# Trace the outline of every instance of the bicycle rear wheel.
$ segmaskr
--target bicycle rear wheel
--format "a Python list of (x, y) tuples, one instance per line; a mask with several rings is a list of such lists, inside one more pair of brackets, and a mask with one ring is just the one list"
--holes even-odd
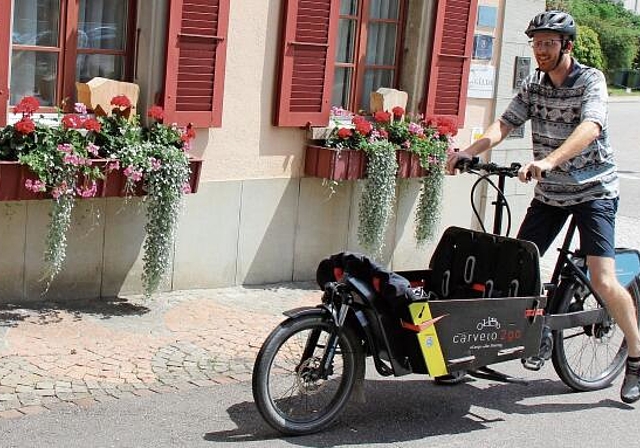
[[(611, 318), (606, 322), (584, 327), (570, 328), (553, 332), (553, 348), (552, 359), (555, 370), (564, 383), (576, 391), (589, 391), (601, 389), (609, 386), (612, 382), (623, 370), (627, 354), (627, 349), (623, 332)], [(555, 313), (567, 313), (602, 308), (589, 290), (576, 281), (560, 285), (557, 292), (559, 300)]]

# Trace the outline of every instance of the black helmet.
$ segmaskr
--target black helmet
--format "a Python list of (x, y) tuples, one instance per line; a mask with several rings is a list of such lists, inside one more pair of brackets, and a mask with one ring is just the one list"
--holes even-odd
[(575, 40), (576, 34), (576, 25), (572, 16), (566, 12), (558, 11), (546, 11), (535, 16), (530, 22), (525, 32), (526, 35), (531, 39), (536, 32), (556, 32), (568, 36), (571, 41)]

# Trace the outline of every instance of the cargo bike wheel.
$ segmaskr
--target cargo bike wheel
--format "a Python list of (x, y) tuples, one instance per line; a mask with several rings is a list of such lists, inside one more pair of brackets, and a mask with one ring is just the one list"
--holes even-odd
[(347, 404), (357, 378), (362, 377), (364, 369), (364, 353), (360, 339), (348, 327), (343, 327), (337, 338), (336, 350), (332, 361), (327, 368), (323, 368), (323, 361), (332, 337), (335, 336), (335, 327), (331, 321), (320, 315), (307, 315), (292, 318), (279, 325), (269, 336), (261, 348), (254, 365), (252, 386), (254, 399), (260, 413), (267, 423), (282, 433), (290, 435), (301, 435), (320, 431), (333, 423)]
[[(610, 385), (613, 381), (623, 370), (627, 354), (627, 348), (623, 333), (614, 320), (609, 317), (605, 322), (586, 326), (553, 331), (553, 348), (552, 359), (555, 370), (563, 382), (576, 391), (590, 391), (602, 389)], [(560, 285), (557, 292), (559, 299), (557, 308), (555, 312), (559, 314), (602, 308), (591, 292), (579, 282), (569, 282)], [(637, 297), (634, 298), (636, 309), (638, 308)]]

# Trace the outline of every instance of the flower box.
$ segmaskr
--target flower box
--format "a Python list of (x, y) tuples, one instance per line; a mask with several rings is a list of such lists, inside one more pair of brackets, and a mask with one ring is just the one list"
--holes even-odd
[[(367, 157), (363, 151), (346, 149), (339, 150), (334, 148), (312, 145), (307, 145), (305, 159), (305, 175), (339, 181), (361, 179), (366, 178)], [(417, 178), (425, 176), (426, 172), (420, 164), (419, 156), (411, 151), (403, 150), (397, 150), (396, 155), (398, 166), (397, 178)]]
[(312, 145), (308, 145), (306, 149), (305, 160), (305, 173), (307, 176), (316, 177), (339, 181), (361, 179), (365, 177), (366, 169), (366, 154), (362, 151), (346, 149), (338, 150), (339, 149)]
[[(25, 182), (29, 179), (33, 181), (37, 180), (37, 176), (25, 165), (23, 165), (16, 161), (0, 161), (0, 201), (32, 200), (50, 198), (49, 194), (42, 192), (33, 192), (25, 188)], [(128, 195), (125, 189), (126, 177), (121, 169), (105, 173), (105, 178), (97, 181), (97, 192), (95, 197), (123, 197)], [(191, 158), (189, 161), (191, 172), (189, 180), (190, 193), (195, 193), (198, 189), (202, 163), (202, 159)], [(135, 196), (142, 196), (146, 194), (139, 183), (131, 194)], [(106, 161), (103, 159), (96, 159), (93, 164), (106, 166)]]
[(405, 150), (397, 150), (396, 155), (398, 166), (397, 178), (417, 178), (426, 176), (426, 172), (422, 166), (421, 167), (419, 156), (413, 152)]

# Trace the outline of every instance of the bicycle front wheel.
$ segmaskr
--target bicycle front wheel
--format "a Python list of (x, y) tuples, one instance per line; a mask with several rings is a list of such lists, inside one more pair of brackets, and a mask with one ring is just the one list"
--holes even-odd
[(350, 329), (345, 327), (339, 335), (337, 348), (329, 369), (322, 369), (321, 365), (331, 336), (335, 330), (334, 324), (321, 316), (303, 316), (287, 320), (281, 324), (272, 332), (263, 345), (255, 362), (252, 381), (254, 399), (261, 414), (267, 423), (284, 434), (293, 435), (309, 434), (323, 429), (331, 424), (338, 416), (347, 404), (357, 377), (363, 374), (364, 364), (364, 355), (360, 341)]
[[(610, 317), (606, 322), (593, 325), (558, 330), (553, 332), (553, 348), (552, 359), (555, 370), (563, 382), (576, 391), (589, 391), (598, 390), (609, 386), (612, 382), (621, 372), (624, 367), (627, 354), (627, 349), (623, 332)], [(559, 300), (555, 313), (561, 314), (601, 308), (601, 306), (587, 288), (576, 282), (560, 284), (557, 292)]]

